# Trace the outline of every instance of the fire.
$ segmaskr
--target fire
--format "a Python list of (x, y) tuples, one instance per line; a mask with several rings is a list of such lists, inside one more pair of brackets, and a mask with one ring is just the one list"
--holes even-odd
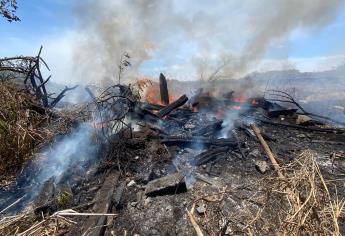
[[(157, 82), (153, 82), (151, 81), (150, 85), (144, 88), (144, 95), (146, 102), (153, 104), (164, 105), (161, 101), (160, 94), (160, 90), (159, 85)], [(169, 90), (169, 101), (171, 102), (177, 99), (177, 97), (171, 94), (172, 92), (173, 91)], [(139, 80), (138, 84), (145, 83), (146, 79), (142, 79), (144, 80)]]
[(246, 102), (246, 97), (242, 95), (241, 95), (237, 97), (235, 97), (231, 100), (233, 100), (233, 102), (242, 103)]

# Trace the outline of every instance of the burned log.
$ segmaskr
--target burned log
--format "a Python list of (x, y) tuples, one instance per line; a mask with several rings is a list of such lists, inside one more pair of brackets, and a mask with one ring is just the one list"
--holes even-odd
[(161, 140), (162, 143), (169, 145), (203, 145), (208, 146), (212, 145), (217, 146), (222, 146), (237, 147), (238, 144), (236, 140), (232, 139), (217, 139), (201, 137), (180, 137), (164, 136), (166, 137)]
[(297, 109), (280, 109), (278, 110), (269, 111), (268, 113), (268, 116), (271, 118), (275, 118), (281, 116), (290, 116), (294, 115), (297, 111)]
[(228, 146), (224, 146), (226, 147), (221, 147), (213, 149), (210, 149), (206, 151), (201, 153), (194, 158), (195, 164), (197, 166), (205, 164), (211, 161), (214, 161), (220, 157), (224, 155), (224, 153), (228, 151), (231, 148)]
[(186, 95), (182, 95), (181, 97), (167, 106), (160, 110), (157, 114), (158, 117), (161, 118), (162, 118), (167, 115), (174, 110), (179, 107), (184, 105), (188, 100), (188, 97)]
[(186, 192), (187, 190), (186, 184), (184, 180), (185, 174), (178, 172), (177, 173), (166, 176), (152, 181), (147, 184), (145, 192), (146, 195), (151, 197), (167, 195), (171, 195), (173, 194)]
[(160, 110), (164, 108), (165, 106), (160, 105), (158, 104), (142, 103), (141, 106), (143, 109), (152, 110)]
[(165, 76), (161, 73), (159, 78), (160, 84), (160, 92), (161, 100), (162, 104), (167, 105), (169, 104), (169, 94), (168, 90), (167, 83)]
[(192, 135), (195, 136), (202, 136), (206, 135), (213, 134), (221, 129), (223, 121), (219, 120), (221, 121), (216, 121), (203, 127), (192, 132)]

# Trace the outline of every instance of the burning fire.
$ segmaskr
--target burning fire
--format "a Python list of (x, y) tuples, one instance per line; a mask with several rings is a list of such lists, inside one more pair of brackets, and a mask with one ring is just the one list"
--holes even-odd
[[(144, 91), (144, 95), (146, 102), (153, 104), (164, 105), (161, 100), (160, 95), (160, 91), (159, 84), (156, 82), (154, 82), (150, 81), (150, 85), (145, 87)], [(171, 102), (177, 99), (178, 97), (174, 95), (171, 94), (171, 90), (169, 90), (169, 101)], [(146, 83), (147, 83), (147, 79), (142, 79), (138, 81), (139, 84)]]
[(234, 102), (241, 103), (245, 103), (247, 100), (245, 96), (243, 95), (239, 95), (241, 96), (235, 97), (231, 100)]

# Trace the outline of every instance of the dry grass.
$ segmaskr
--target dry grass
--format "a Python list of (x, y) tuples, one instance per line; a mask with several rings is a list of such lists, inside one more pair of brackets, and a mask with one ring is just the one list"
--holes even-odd
[(63, 216), (57, 215), (58, 212), (51, 216), (38, 220), (34, 213), (30, 211), (17, 215), (9, 217), (5, 217), (0, 220), (0, 234), (5, 236), (6, 235), (31, 236), (37, 236), (60, 235), (64, 235), (69, 231), (66, 231), (69, 225), (73, 224), (73, 225), (77, 224), (74, 221)]
[[(327, 182), (321, 173), (320, 168), (315, 159), (315, 154), (309, 150), (303, 152), (291, 163), (283, 166), (281, 170), (284, 176), (279, 178), (275, 172), (272, 176), (256, 180), (253, 178), (250, 185), (240, 186), (239, 189), (233, 188), (228, 191), (219, 191), (217, 197), (213, 200), (197, 197), (197, 204), (204, 202), (207, 206), (207, 211), (204, 216), (195, 215), (197, 218), (197, 222), (208, 235), (222, 235), (226, 232), (232, 235), (341, 235), (344, 231), (345, 195), (343, 183), (337, 181), (331, 176), (327, 174)], [(203, 194), (196, 194), (200, 196)]]
[[(292, 163), (284, 167), (284, 172), (285, 178), (272, 177), (264, 180), (260, 199), (264, 199), (262, 208), (254, 214), (250, 212), (255, 217), (248, 221), (249, 223), (246, 227), (247, 233), (258, 235), (266, 234), (283, 235), (341, 235), (339, 225), (339, 221), (344, 215), (344, 207), (345, 203), (344, 199), (339, 199), (337, 189), (335, 185), (326, 184), (325, 180), (315, 159), (314, 154), (310, 151), (305, 151)], [(266, 197), (262, 198), (263, 193)]]
[(45, 114), (41, 114), (37, 112), (37, 108), (40, 109), (40, 104), (35, 98), (35, 96), (20, 88), (9, 81), (2, 81), (0, 84), (0, 164), (0, 173), (2, 173), (2, 179), (6, 176), (13, 173), (22, 167), (24, 163), (32, 157), (35, 150), (53, 139), (56, 133), (67, 132), (68, 128), (69, 119), (60, 117), (52, 119), (51, 115)]

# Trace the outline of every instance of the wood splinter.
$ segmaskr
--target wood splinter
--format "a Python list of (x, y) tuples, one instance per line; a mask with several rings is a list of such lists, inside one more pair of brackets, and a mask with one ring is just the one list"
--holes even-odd
[(198, 236), (203, 236), (203, 234), (200, 227), (197, 223), (194, 217), (191, 212), (188, 211), (188, 209), (186, 209), (187, 214), (189, 218), (189, 219), (193, 226), (197, 235)]
[(252, 128), (256, 136), (259, 140), (262, 146), (263, 147), (266, 154), (269, 158), (273, 166), (273, 167), (277, 173), (280, 178), (284, 178), (283, 172), (282, 174), (279, 164), (277, 162), (275, 157), (267, 143), (262, 136), (261, 133), (260, 129), (253, 123), (252, 125), (251, 123), (251, 128)]

